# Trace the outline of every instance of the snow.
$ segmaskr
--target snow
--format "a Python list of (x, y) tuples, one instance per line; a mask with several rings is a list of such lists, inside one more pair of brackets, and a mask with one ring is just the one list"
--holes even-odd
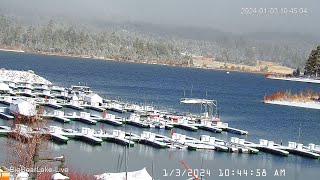
[(26, 116), (32, 116), (36, 115), (36, 108), (34, 104), (30, 102), (21, 99), (17, 99), (11, 103), (9, 108), (11, 113), (15, 113), (20, 114)]
[(89, 94), (84, 97), (84, 101), (92, 103), (102, 103), (103, 100), (98, 94), (92, 93), (90, 94)]
[[(128, 172), (127, 175), (127, 180), (152, 180), (152, 178), (147, 171), (146, 168), (144, 168), (141, 170), (132, 172)], [(125, 172), (120, 172), (122, 173), (106, 173), (99, 175), (95, 175), (96, 180), (125, 180)]]
[(320, 80), (318, 79), (307, 78), (291, 77), (274, 77), (270, 76), (272, 77), (266, 77), (269, 79), (281, 80), (292, 81), (304, 82), (313, 83), (320, 83)]
[(320, 109), (320, 103), (318, 102), (312, 101), (314, 102), (303, 102), (287, 101), (283, 101), (276, 100), (272, 101), (264, 101), (264, 103), (271, 104), (283, 105), (287, 106), (300, 107), (312, 109)]
[(12, 70), (0, 69), (0, 81), (9, 81), (13, 82), (32, 83), (36, 83), (49, 85), (52, 84), (51, 82), (40, 76), (35, 74), (33, 71), (24, 71)]
[(56, 173), (51, 176), (51, 180), (67, 180), (70, 178), (66, 176), (65, 176), (60, 173)]
[(0, 83), (0, 91), (10, 91), (10, 89), (9, 85), (8, 85), (4, 83)]

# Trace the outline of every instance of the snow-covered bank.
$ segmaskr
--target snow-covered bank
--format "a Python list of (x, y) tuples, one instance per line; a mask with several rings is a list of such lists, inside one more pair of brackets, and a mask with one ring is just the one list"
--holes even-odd
[(26, 52), (24, 50), (10, 49), (1, 49), (0, 47), (0, 51), (14, 52)]
[(305, 78), (293, 77), (275, 77), (271, 76), (266, 78), (271, 79), (279, 80), (294, 81), (303, 82), (312, 83), (320, 83), (320, 79)]
[(35, 74), (32, 70), (26, 71), (10, 70), (2, 69), (4, 68), (0, 69), (0, 81), (10, 81), (14, 82), (31, 83), (37, 83), (48, 84), (46, 85), (52, 84), (51, 82), (40, 76)]
[(271, 104), (283, 105), (288, 106), (299, 107), (313, 109), (320, 109), (320, 102), (314, 102), (316, 101), (310, 102), (302, 102), (286, 101), (274, 100), (272, 101), (264, 101), (264, 103)]

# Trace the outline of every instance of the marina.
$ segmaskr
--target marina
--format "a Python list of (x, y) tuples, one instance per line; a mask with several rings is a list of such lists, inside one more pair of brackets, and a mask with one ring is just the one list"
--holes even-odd
[[(237, 159), (241, 160), (249, 154), (253, 154), (246, 150), (251, 148), (252, 152), (256, 152), (260, 155), (251, 157), (248, 161), (253, 164), (255, 163), (259, 164), (260, 159), (265, 159), (267, 156), (269, 160), (273, 162), (273, 159), (277, 159), (270, 156), (264, 154), (273, 154), (268, 152), (258, 151), (259, 147), (253, 145), (251, 146), (246, 143), (242, 146), (241, 143), (232, 143), (226, 140), (231, 136), (228, 136), (224, 133), (217, 133), (213, 131), (209, 131), (205, 132), (201, 127), (201, 121), (197, 122), (191, 118), (188, 123), (189, 124), (193, 125), (199, 129), (195, 132), (191, 131), (180, 130), (180, 128), (174, 127), (175, 131), (183, 135), (187, 136), (184, 144), (167, 140), (164, 141), (168, 149), (166, 150), (162, 150), (159, 152), (155, 149), (159, 149), (155, 146), (149, 145), (146, 146), (152, 146), (157, 148), (149, 148), (144, 146), (146, 145), (135, 145), (129, 150), (134, 154), (138, 154), (145, 155), (147, 159), (157, 155), (152, 155), (148, 152), (163, 154), (169, 154), (175, 151), (170, 149), (177, 149), (176, 151), (178, 152), (183, 154), (183, 151), (188, 151), (188, 146), (185, 144), (189, 143), (189, 150), (194, 146), (197, 151), (188, 153), (192, 159), (197, 158), (197, 159), (201, 158), (200, 153), (201, 155), (209, 153), (207, 158), (209, 159), (214, 157), (215, 160), (220, 158), (224, 159), (231, 152), (242, 152), (246, 155), (237, 155), (231, 158), (233, 159)], [(258, 142), (259, 145), (259, 138), (262, 136), (267, 136), (264, 138), (272, 139), (273, 133), (267, 131), (269, 130), (262, 127), (256, 124), (263, 123), (257, 119), (261, 116), (255, 116), (255, 117), (259, 123), (253, 123), (252, 127), (245, 120), (238, 118), (239, 114), (232, 115), (228, 114), (232, 118), (225, 118), (227, 111), (234, 113), (233, 109), (229, 105), (225, 106), (224, 103), (229, 103), (225, 101), (220, 103), (220, 105), (223, 106), (223, 112), (219, 113), (222, 115), (220, 118), (223, 123), (228, 123), (228, 127), (239, 127), (239, 130), (247, 128), (250, 132), (250, 135), (246, 136), (240, 136), (247, 141), (254, 142)], [(96, 144), (89, 141), (91, 140), (81, 140), (80, 137), (81, 131), (78, 131), (78, 127), (81, 129), (84, 125), (81, 123), (79, 123), (75, 120), (81, 115), (79, 115), (81, 111), (87, 111), (87, 107), (79, 111), (75, 109), (68, 109), (64, 112), (67, 112), (62, 116), (70, 120), (70, 123), (65, 124), (63, 129), (64, 135), (62, 136), (70, 138), (64, 146), (66, 148), (74, 148), (77, 153), (88, 150), (80, 149), (88, 146), (83, 144)], [(150, 128), (150, 123), (148, 122), (160, 122), (151, 118), (148, 120), (144, 120), (148, 118), (140, 118), (144, 124), (149, 125), (149, 127), (143, 128), (138, 127), (140, 126), (134, 126), (129, 125), (129, 122), (126, 126), (125, 123), (119, 119), (119, 122), (123, 123), (122, 127), (118, 127), (123, 130), (124, 126), (132, 128), (135, 133), (139, 134), (139, 137), (135, 137), (135, 141), (132, 137), (132, 141), (138, 142), (141, 135), (141, 131), (149, 131), (153, 133), (157, 133), (162, 132), (160, 133), (164, 135), (171, 139), (171, 136), (169, 135), (170, 131), (164, 130), (166, 131), (159, 131), (154, 128)], [(114, 152), (110, 152), (110, 147), (117, 149), (117, 146), (110, 145), (111, 143), (118, 144), (122, 146), (122, 144), (114, 142), (108, 140), (112, 134), (112, 128), (107, 127), (108, 133), (103, 136), (98, 136), (98, 132), (101, 128), (99, 123), (94, 126), (90, 126), (90, 128), (96, 129), (93, 136), (98, 138), (104, 141), (109, 141), (110, 143), (101, 143), (104, 150), (105, 151), (116, 156), (120, 150)], [(228, 148), (227, 153), (223, 151), (221, 153), (217, 151), (216, 147), (212, 147), (212, 145), (205, 146), (205, 142), (200, 142), (199, 136), (205, 134), (211, 137), (216, 137), (215, 142), (219, 142), (218, 139), (222, 139), (228, 144), (217, 144), (224, 146)], [(227, 130), (214, 126), (216, 123), (212, 120), (216, 120), (208, 117), (208, 119), (204, 118), (208, 122), (207, 126), (223, 130), (222, 132)], [(96, 111), (99, 113), (90, 112), (90, 118), (99, 122), (98, 117), (94, 115), (99, 115), (99, 118), (104, 118), (99, 111)], [(170, 111), (168, 114), (163, 114), (160, 110), (160, 117), (162, 117), (167, 121), (166, 125), (170, 125), (171, 121), (169, 118)], [(285, 159), (290, 162), (295, 160), (296, 155), (292, 153), (284, 149), (279, 149), (289, 152), (288, 158)], [(59, 100), (55, 97), (63, 108), (62, 111), (64, 111), (64, 103), (70, 103), (70, 100)], [(121, 116), (126, 117), (130, 117), (131, 113), (129, 110), (125, 110), (121, 115)], [(319, 144), (317, 140), (312, 138), (310, 138), (304, 141), (309, 142), (314, 142), (315, 144)], [(242, 111), (248, 114), (256, 113), (254, 109), (248, 109), (248, 111), (244, 110)], [(295, 140), (294, 136), (289, 136), (291, 137), (284, 136), (285, 140), (289, 139)], [(283, 131), (282, 127), (278, 124), (277, 127), (274, 127), (274, 130), (278, 128), (279, 130)], [(172, 114), (173, 122), (179, 122), (174, 120), (178, 115)], [(259, 131), (263, 131), (269, 132), (263, 135), (256, 132)], [(96, 152), (93, 145), (92, 147), (88, 145), (91, 148), (93, 148), (93, 151), (102, 156), (102, 153)], [(83, 100), (79, 99), (79, 106), (83, 107), (82, 102)], [(138, 114), (142, 114), (140, 110), (133, 111)], [(107, 107), (103, 105), (111, 101), (104, 101), (104, 104), (100, 107)], [(174, 156), (178, 156), (175, 158), (184, 158), (174, 153)], [(307, 157), (305, 161), (303, 157), (303, 163), (309, 162)], [(76, 111), (78, 113), (74, 116), (72, 113), (72, 111)], [(28, 98), (31, 99), (40, 99), (40, 97), (36, 97), (34, 98)], [(147, 112), (142, 116), (148, 117)], [(20, 96), (11, 96), (15, 98), (20, 98)], [(161, 138), (156, 136), (157, 140), (161, 140)], [(73, 94), (68, 94), (69, 99)], [(108, 111), (108, 115), (114, 112)], [(279, 141), (281, 138), (273, 138)], [(82, 141), (75, 141), (72, 139), (77, 139)], [(156, 115), (156, 113), (153, 113), (149, 115)], [(58, 143), (58, 139), (52, 141), (54, 141)], [(119, 113), (114, 116), (120, 116)], [(189, 116), (184, 114), (181, 116)], [(194, 139), (189, 139), (189, 137), (194, 138)], [(2, 122), (7, 123), (6, 120)], [(170, 101), (171, 104), (174, 101)], [(148, 148), (148, 151), (144, 150)], [(113, 161), (117, 161), (114, 158)], [(267, 120), (262, 117), (262, 119)], [(307, 125), (306, 127), (310, 129)], [(71, 157), (73, 155), (68, 155)], [(163, 156), (166, 158), (168, 156)], [(199, 168), (201, 166), (198, 164)], [(200, 125), (197, 125), (198, 122)], [(53, 113), (50, 115), (54, 115)], [(103, 132), (106, 130), (102, 130)], [(301, 113), (300, 111), (297, 112)], [(168, 118), (165, 117), (168, 116)]]

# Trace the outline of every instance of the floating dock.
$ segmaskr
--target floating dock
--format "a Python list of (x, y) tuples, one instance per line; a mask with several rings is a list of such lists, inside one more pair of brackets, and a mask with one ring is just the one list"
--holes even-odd
[(131, 125), (142, 128), (150, 128), (149, 124), (145, 123), (141, 121), (136, 121), (126, 120), (125, 123)]
[(284, 146), (278, 147), (285, 150), (291, 153), (292, 154), (293, 154), (309, 158), (318, 159), (320, 158), (320, 154), (313, 152), (312, 151), (308, 149), (304, 149), (303, 146), (303, 144), (294, 142), (288, 142), (288, 146)]
[(69, 139), (69, 138), (57, 133), (50, 133), (50, 138), (54, 141), (60, 143), (67, 143)]
[(94, 125), (98, 122), (97, 121), (92, 119), (90, 115), (90, 113), (84, 112), (80, 112), (80, 118), (79, 116), (76, 120), (86, 124), (93, 125)]
[(56, 117), (53, 117), (53, 121), (54, 120), (58, 122), (65, 123), (69, 123), (71, 120), (67, 118), (58, 116), (54, 116)]
[(240, 149), (238, 150), (242, 153), (245, 153), (246, 151), (251, 154), (256, 154), (260, 151), (257, 149), (252, 147), (246, 146), (245, 145), (245, 139), (240, 139), (236, 137), (231, 137), (230, 140), (229, 144), (232, 146), (234, 145), (236, 147)]
[(198, 129), (195, 124), (189, 124), (189, 121), (185, 119), (178, 119), (178, 122), (174, 122), (172, 121), (171, 125), (173, 125), (175, 127), (186, 130), (191, 131), (197, 131)]
[(126, 133), (124, 131), (118, 130), (113, 130), (113, 133), (109, 140), (109, 141), (114, 142), (118, 144), (128, 146), (133, 147), (135, 143), (131, 140), (126, 139)]
[(117, 120), (116, 116), (112, 114), (106, 114), (105, 117), (93, 117), (92, 119), (102, 123), (105, 123), (117, 126), (119, 126), (123, 125), (123, 123)]
[(81, 128), (81, 134), (82, 134), (79, 138), (79, 139), (92, 144), (96, 145), (100, 145), (103, 141), (102, 139), (95, 137), (94, 136), (94, 130), (89, 128), (83, 128), (85, 127)]
[(64, 107), (62, 106), (57, 104), (51, 103), (42, 103), (39, 105), (46, 106), (56, 109), (60, 109)]
[(152, 147), (161, 148), (168, 148), (167, 144), (163, 142), (161, 142), (155, 139), (155, 134), (150, 132), (143, 131), (143, 133), (141, 135), (141, 139), (139, 141), (140, 143), (152, 146)]
[(0, 126), (0, 136), (5, 136), (12, 131), (11, 128), (12, 127), (4, 126)]
[(105, 108), (96, 106), (86, 105), (81, 106), (84, 107), (86, 109), (95, 110), (93, 111), (101, 112), (105, 111)]
[(282, 150), (274, 146), (274, 142), (273, 141), (263, 140), (265, 139), (260, 139), (260, 144), (254, 144), (253, 142), (250, 146), (249, 144), (247, 145), (252, 147), (255, 148), (256, 148), (261, 151), (269, 153), (276, 155), (284, 156), (288, 156), (289, 154), (289, 152), (284, 150)]
[(224, 131), (225, 131), (237, 134), (243, 135), (247, 135), (248, 133), (248, 131), (243, 130), (230, 127), (229, 127), (228, 123), (223, 123), (219, 121), (220, 122), (216, 122), (213, 126), (214, 127), (221, 129)]
[(78, 105), (70, 104), (67, 104), (63, 105), (64, 107), (77, 110), (84, 110), (84, 108)]
[(1, 112), (0, 114), (0, 118), (1, 118), (5, 120), (10, 120), (14, 119), (14, 116), (6, 114)]
[(222, 129), (221, 128), (217, 128), (217, 127), (211, 125), (212, 123), (213, 122), (202, 121), (201, 124), (197, 125), (197, 126), (199, 129), (204, 130), (209, 132), (220, 133), (222, 132)]

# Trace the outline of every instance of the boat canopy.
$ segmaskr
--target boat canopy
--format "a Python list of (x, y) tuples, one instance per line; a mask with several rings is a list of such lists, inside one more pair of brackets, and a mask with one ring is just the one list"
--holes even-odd
[(92, 93), (90, 94), (89, 94), (84, 97), (84, 101), (92, 103), (102, 103), (103, 100), (102, 97), (101, 98), (98, 94)]
[(51, 180), (69, 180), (69, 177), (65, 176), (60, 173), (56, 173), (51, 176)]
[(9, 107), (10, 112), (14, 114), (20, 114), (26, 116), (32, 116), (36, 115), (36, 108), (34, 104), (30, 102), (21, 99), (17, 99), (12, 102)]
[(193, 98), (183, 98), (179, 101), (182, 103), (187, 104), (213, 104), (217, 101), (213, 100), (203, 99)]
[[(131, 172), (127, 172), (127, 180), (152, 180), (152, 178), (147, 171), (146, 168), (143, 168), (142, 170)], [(106, 173), (99, 175), (95, 175), (96, 180), (122, 180), (126, 178), (126, 174), (125, 172), (121, 172), (119, 173)]]
[(9, 85), (4, 83), (0, 83), (0, 91), (10, 91), (10, 89)]

